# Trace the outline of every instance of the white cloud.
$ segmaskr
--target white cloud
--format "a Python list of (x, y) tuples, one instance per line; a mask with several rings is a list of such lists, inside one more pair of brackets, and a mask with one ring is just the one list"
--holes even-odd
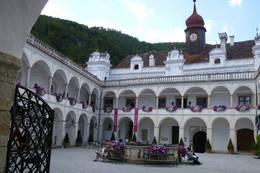
[(107, 9), (111, 7), (106, 3), (100, 1), (97, 3), (98, 7)]
[(227, 24), (224, 24), (226, 25), (222, 28), (222, 32), (227, 32), (229, 29)]
[(141, 23), (147, 20), (149, 16), (155, 13), (155, 10), (154, 9), (147, 6), (140, 0), (120, 0), (121, 3), (128, 9), (129, 9), (136, 18), (139, 21), (137, 22), (141, 22)]
[(64, 9), (64, 8), (57, 4), (56, 3), (54, 0), (50, 0), (47, 4), (43, 10), (41, 14), (42, 14), (55, 17), (64, 19), (73, 20), (72, 14)]
[(205, 27), (207, 30), (207, 34), (211, 34), (212, 29), (212, 25), (214, 25), (214, 21), (212, 20), (206, 20), (205, 23)]
[(229, 5), (232, 6), (241, 6), (243, 1), (244, 0), (229, 0)]

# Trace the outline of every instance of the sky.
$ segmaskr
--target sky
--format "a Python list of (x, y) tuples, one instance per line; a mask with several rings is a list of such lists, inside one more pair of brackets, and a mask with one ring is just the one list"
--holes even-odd
[[(92, 27), (93, 26), (100, 26), (117, 30), (137, 38), (141, 41), (152, 42), (150, 43), (165, 42), (185, 42), (185, 35), (184, 31), (186, 28), (185, 21), (193, 13), (193, 0), (49, 0), (42, 12), (42, 14), (69, 20)], [(235, 41), (253, 40), (256, 35), (256, 28), (260, 28), (260, 0), (196, 0), (197, 12), (204, 18), (206, 30), (206, 42), (212, 44), (219, 43), (218, 33), (223, 32), (227, 32), (228, 36), (235, 35)]]

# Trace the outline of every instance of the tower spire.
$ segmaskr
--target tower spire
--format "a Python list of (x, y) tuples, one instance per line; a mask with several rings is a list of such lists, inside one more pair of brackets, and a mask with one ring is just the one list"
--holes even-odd
[(194, 4), (194, 8), (193, 13), (197, 13), (196, 8), (196, 0), (193, 0)]

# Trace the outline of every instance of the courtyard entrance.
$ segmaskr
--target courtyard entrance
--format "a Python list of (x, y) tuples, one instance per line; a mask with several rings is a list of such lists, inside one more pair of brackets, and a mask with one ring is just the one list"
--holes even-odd
[(204, 153), (205, 151), (206, 135), (207, 134), (203, 131), (198, 131), (200, 132), (195, 133), (193, 137), (193, 147), (194, 151), (200, 153)]
[(237, 131), (237, 147), (238, 151), (250, 151), (250, 146), (251, 142), (254, 140), (254, 134), (253, 130), (247, 129), (241, 129)]

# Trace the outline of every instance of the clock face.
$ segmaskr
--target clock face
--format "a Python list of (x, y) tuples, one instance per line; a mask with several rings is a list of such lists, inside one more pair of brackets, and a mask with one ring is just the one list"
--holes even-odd
[(197, 34), (193, 33), (192, 33), (189, 38), (190, 38), (190, 41), (196, 41), (197, 39)]

